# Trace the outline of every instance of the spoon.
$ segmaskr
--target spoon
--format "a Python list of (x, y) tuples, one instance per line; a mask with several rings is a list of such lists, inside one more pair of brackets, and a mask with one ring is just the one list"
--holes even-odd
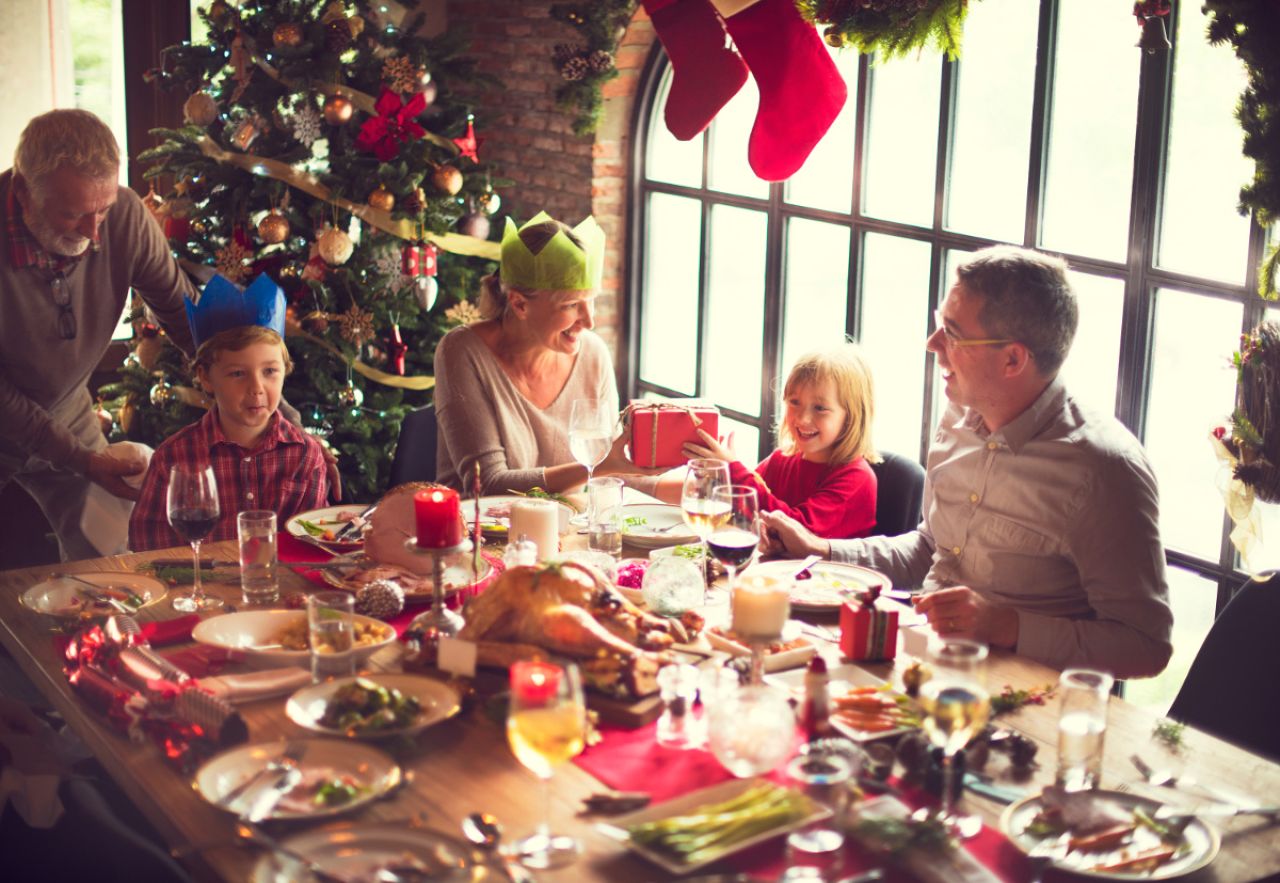
[(501, 825), (494, 816), (483, 812), (473, 812), (462, 820), (461, 826), (464, 837), (471, 843), (486, 852), (494, 855), (502, 861), (508, 877), (515, 883), (531, 883), (534, 879), (531, 873), (515, 861), (500, 852), (499, 847), (502, 834)]

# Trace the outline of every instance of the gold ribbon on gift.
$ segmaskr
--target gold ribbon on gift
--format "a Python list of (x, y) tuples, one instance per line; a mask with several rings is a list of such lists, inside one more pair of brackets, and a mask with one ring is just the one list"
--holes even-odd
[(500, 261), (500, 243), (455, 233), (421, 233), (419, 225), (409, 220), (395, 220), (388, 211), (376, 209), (366, 204), (357, 204), (335, 195), (314, 176), (281, 161), (250, 154), (234, 153), (223, 148), (206, 135), (197, 142), (203, 153), (216, 161), (237, 167), (250, 173), (278, 180), (350, 212), (372, 226), (408, 241), (428, 240), (450, 253), (478, 257), (494, 261)]
[[(703, 421), (694, 411), (694, 406), (665, 402), (645, 401), (647, 402), (631, 402), (620, 414), (621, 419), (628, 420), (636, 411), (681, 411), (687, 413), (695, 427), (700, 427)], [(650, 449), (650, 462), (647, 468), (657, 468), (656, 460), (659, 418), (655, 412), (651, 430)], [(705, 408), (705, 404), (698, 406)]]
[(1247, 571), (1253, 571), (1249, 557), (1261, 544), (1261, 520), (1254, 506), (1255, 495), (1252, 488), (1235, 476), (1235, 471), (1240, 462), (1236, 455), (1217, 437), (1211, 433), (1209, 439), (1221, 466), (1217, 481), (1228, 514), (1234, 525), (1229, 538), (1239, 553)]

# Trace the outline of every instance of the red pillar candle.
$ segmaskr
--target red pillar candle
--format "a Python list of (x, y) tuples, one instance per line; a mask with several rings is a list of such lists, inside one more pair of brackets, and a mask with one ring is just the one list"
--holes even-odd
[(510, 682), (513, 695), (528, 705), (538, 705), (545, 704), (555, 698), (558, 692), (562, 670), (558, 665), (536, 661), (519, 661), (512, 664), (510, 671)]
[(445, 548), (459, 545), (462, 541), (462, 525), (458, 492), (443, 487), (419, 490), (414, 497), (418, 546), (424, 548)]

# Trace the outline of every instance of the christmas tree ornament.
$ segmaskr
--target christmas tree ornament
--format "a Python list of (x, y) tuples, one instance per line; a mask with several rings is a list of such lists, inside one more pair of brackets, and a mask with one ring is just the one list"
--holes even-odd
[(300, 312), (296, 304), (291, 304), (286, 307), (285, 316), (285, 337), (299, 336), (302, 332)]
[(373, 316), (371, 312), (362, 309), (353, 303), (349, 309), (338, 316), (339, 332), (344, 339), (358, 348), (374, 337)]
[(434, 104), (438, 96), (438, 87), (430, 73), (424, 67), (417, 70), (416, 79), (416, 88), (418, 93), (422, 95), (425, 107), (429, 107)]
[(247, 151), (252, 144), (264, 130), (263, 122), (260, 118), (252, 117), (243, 120), (236, 126), (231, 136), (232, 143), (242, 151)]
[(349, 379), (345, 386), (339, 387), (335, 393), (334, 400), (339, 407), (352, 409), (357, 408), (363, 403), (364, 397), (363, 391), (354, 385)]
[(496, 214), (500, 209), (502, 202), (501, 197), (491, 188), (487, 188), (486, 191), (479, 196), (478, 201), (481, 208), (487, 213), (491, 215)]
[(302, 318), (301, 323), (302, 328), (309, 333), (316, 335), (324, 335), (328, 329), (328, 314), (321, 311), (315, 311)]
[(452, 139), (453, 143), (459, 148), (459, 155), (468, 158), (473, 162), (479, 163), (478, 150), (478, 142), (474, 127), (474, 115), (469, 113), (467, 117), (467, 127), (464, 136)]
[(490, 219), (484, 212), (472, 210), (458, 219), (457, 228), (462, 234), (481, 239), (488, 239), (491, 229)]
[(438, 282), (435, 276), (422, 276), (415, 280), (415, 299), (421, 309), (425, 312), (431, 310), (437, 300), (438, 292)]
[(325, 262), (332, 266), (342, 265), (350, 258), (354, 250), (354, 244), (346, 232), (336, 227), (330, 226), (318, 237), (317, 244), (319, 254)]
[(392, 373), (402, 376), (405, 374), (405, 364), (408, 347), (403, 341), (401, 331), (398, 325), (393, 323), (390, 330), (386, 347), (387, 357)]
[(198, 219), (191, 221), (191, 231), (198, 235), (203, 236), (208, 230), (207, 225), (203, 220)]
[(386, 620), (403, 612), (405, 601), (404, 591), (400, 585), (389, 579), (377, 579), (366, 584), (357, 591), (355, 602), (355, 611), (361, 615)]
[(417, 187), (405, 201), (405, 207), (408, 212), (416, 214), (421, 212), (427, 207), (427, 198), (422, 187)]
[(162, 226), (166, 214), (164, 211), (164, 201), (156, 192), (152, 184), (147, 193), (141, 201), (153, 219)]
[(332, 125), (342, 125), (350, 121), (354, 112), (354, 106), (350, 99), (341, 93), (335, 93), (326, 99), (323, 106), (323, 114), (325, 121)]
[(407, 102), (403, 102), (400, 96), (384, 88), (375, 104), (376, 115), (372, 116), (363, 123), (355, 141), (356, 147), (374, 154), (381, 162), (387, 162), (395, 158), (402, 143), (422, 138), (427, 132), (413, 120), (426, 108), (421, 94), (416, 94)]
[(341, 53), (350, 48), (352, 41), (351, 31), (345, 19), (338, 21), (332, 21), (325, 25), (325, 45), (331, 52)]
[(272, 42), (278, 48), (295, 48), (302, 43), (304, 36), (302, 27), (296, 22), (285, 22), (276, 26), (272, 32)]
[(123, 433), (127, 436), (131, 429), (136, 413), (136, 406), (131, 394), (121, 407), (119, 414), (119, 422)]
[(174, 395), (171, 385), (162, 380), (151, 387), (149, 397), (151, 404), (157, 407), (163, 407), (169, 404), (173, 399)]
[(273, 209), (258, 223), (257, 230), (259, 238), (265, 243), (270, 245), (283, 243), (288, 237), (290, 232), (290, 224), (286, 217), (277, 209)]
[(441, 165), (433, 172), (432, 179), (433, 186), (440, 191), (450, 196), (456, 196), (462, 189), (464, 181), (462, 173), (456, 167), (448, 165)]
[(418, 91), (418, 70), (409, 58), (402, 56), (395, 56), (385, 60), (382, 69), (382, 77), (392, 91), (401, 93)]
[(208, 18), (211, 22), (219, 27), (226, 27), (233, 15), (233, 11), (230, 5), (224, 0), (214, 0), (207, 10), (207, 14)]
[(205, 128), (212, 124), (217, 118), (219, 114), (219, 108), (217, 102), (209, 93), (199, 89), (187, 99), (183, 106), (184, 118), (188, 123)]
[(175, 241), (186, 241), (190, 231), (190, 219), (185, 213), (180, 213), (170, 210), (166, 215), (163, 222), (163, 230), (166, 238)]
[(321, 115), (316, 109), (313, 102), (308, 100), (303, 102), (291, 118), (292, 133), (295, 139), (309, 148), (321, 136)]
[(249, 273), (248, 262), (252, 257), (252, 253), (238, 242), (233, 241), (215, 252), (215, 266), (218, 273), (232, 282), (238, 283), (244, 280)]
[(391, 211), (395, 203), (395, 196), (380, 183), (379, 187), (370, 194), (367, 201), (370, 206), (381, 211)]
[(445, 310), (445, 318), (450, 324), (461, 325), (472, 324), (481, 321), (483, 317), (476, 305), (467, 300), (462, 300)]
[(412, 277), (435, 276), (438, 271), (438, 250), (434, 244), (424, 242), (404, 246), (401, 250), (401, 272), (406, 276)]
[(164, 348), (163, 338), (157, 333), (148, 334), (143, 331), (139, 330), (139, 336), (133, 352), (138, 364), (145, 370), (150, 372), (155, 370)]

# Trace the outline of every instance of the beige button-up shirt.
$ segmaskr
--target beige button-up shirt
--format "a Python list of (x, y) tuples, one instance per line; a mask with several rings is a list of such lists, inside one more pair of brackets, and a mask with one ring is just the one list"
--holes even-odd
[(994, 603), (1013, 608), (1019, 615), (1018, 653), (1056, 667), (1083, 666), (1109, 671), (1121, 678), (1159, 674), (1171, 655), (1172, 614), (1168, 601), (1164, 553), (1159, 534), (1157, 482), (1141, 444), (1116, 419), (1084, 410), (1056, 378), (1026, 412), (994, 433), (988, 433), (977, 413), (952, 405), (943, 416), (928, 456), (922, 523), (917, 530), (897, 537), (832, 542), (832, 558), (882, 569), (897, 585), (933, 589), (966, 585)]

